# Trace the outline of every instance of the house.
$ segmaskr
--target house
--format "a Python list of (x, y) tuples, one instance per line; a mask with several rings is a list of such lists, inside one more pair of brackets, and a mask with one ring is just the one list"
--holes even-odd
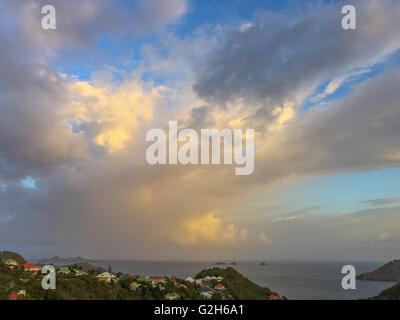
[(270, 300), (282, 300), (282, 298), (278, 293), (274, 292), (273, 292), (268, 296)]
[(189, 277), (184, 280), (190, 283), (194, 283), (196, 281), (191, 277)]
[(21, 295), (25, 297), (26, 295), (26, 290), (19, 290), (17, 293), (18, 296), (22, 296)]
[(61, 267), (58, 271), (59, 274), (64, 274), (66, 275), (71, 273), (68, 267)]
[(7, 259), (3, 262), (8, 266), (9, 266), (10, 269), (14, 269), (14, 267), (18, 266), (18, 262), (16, 260), (12, 259)]
[(141, 285), (139, 283), (135, 282), (131, 282), (130, 285), (130, 290), (132, 291), (136, 291)]
[(41, 266), (29, 263), (25, 263), (22, 265), (25, 272), (26, 271), (36, 273), (42, 270)]
[(213, 288), (216, 290), (225, 290), (225, 286), (222, 284), (218, 284)]
[(137, 279), (138, 282), (150, 282), (152, 281), (149, 276), (139, 276)]
[(26, 291), (24, 290), (20, 290), (16, 293), (11, 293), (9, 296), (9, 300), (17, 300), (19, 296), (24, 296), (25, 298), (26, 294)]
[(149, 279), (154, 283), (166, 283), (166, 279), (165, 277), (155, 276), (150, 276)]
[(140, 275), (137, 279), (138, 282), (142, 282), (151, 284), (151, 285), (154, 289), (160, 282), (160, 281), (159, 277), (141, 276)]
[(224, 279), (220, 276), (216, 277), (217, 276), (207, 276), (201, 280), (208, 281), (212, 281), (214, 280), (220, 282)]
[(169, 279), (172, 281), (177, 281), (177, 277), (173, 276)]
[(117, 281), (117, 277), (114, 275), (108, 272), (104, 272), (96, 276), (97, 279), (102, 282), (106, 282), (108, 283), (115, 282)]
[(153, 288), (157, 288), (155, 287), (160, 286), (161, 288), (161, 284), (165, 284), (166, 282), (166, 281), (165, 277), (153, 276), (149, 276), (151, 277), (148, 277)]
[(184, 284), (179, 284), (179, 287), (182, 288), (187, 289), (187, 286)]
[(19, 294), (13, 293), (9, 295), (9, 300), (17, 300), (18, 299), (18, 295)]
[(200, 292), (200, 294), (203, 298), (208, 299), (212, 299), (212, 294), (213, 296), (212, 292)]
[(82, 270), (78, 270), (74, 269), (75, 275), (76, 276), (84, 276), (88, 275), (88, 273)]
[(180, 296), (178, 294), (174, 293), (169, 293), (167, 294), (166, 294), (165, 298), (168, 300), (175, 300), (180, 299)]

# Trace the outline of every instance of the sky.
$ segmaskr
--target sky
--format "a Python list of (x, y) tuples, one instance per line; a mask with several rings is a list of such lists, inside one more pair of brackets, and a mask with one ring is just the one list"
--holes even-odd
[[(389, 260), (400, 257), (400, 125), (400, 2), (392, 0), (319, 1), (203, 0), (69, 0), (0, 0), (0, 249), (15, 250), (29, 258), (40, 258), (52, 255), (115, 259), (189, 260), (214, 259)], [(146, 133), (153, 128), (168, 128), (168, 121), (177, 121), (179, 128), (255, 129), (255, 171), (249, 176), (234, 176), (233, 165), (208, 166), (200, 165), (149, 165), (146, 161)], [(350, 3), (356, 8), (357, 30), (343, 30), (341, 7)], [(43, 5), (53, 5), (56, 10), (56, 30), (42, 30)]]

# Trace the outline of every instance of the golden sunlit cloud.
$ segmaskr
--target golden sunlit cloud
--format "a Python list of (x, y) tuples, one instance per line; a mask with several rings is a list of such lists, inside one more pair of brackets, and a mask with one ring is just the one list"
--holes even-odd
[(137, 81), (129, 81), (118, 87), (111, 84), (105, 84), (101, 87), (97, 87), (87, 82), (75, 82), (72, 86), (71, 90), (75, 99), (68, 112), (72, 119), (74, 121), (91, 125), (95, 127), (97, 133), (94, 139), (95, 143), (106, 148), (108, 152), (114, 152), (123, 149), (127, 142), (133, 138), (134, 133), (137, 128), (139, 119), (150, 121), (153, 117), (153, 111), (157, 100), (160, 96), (160, 87), (155, 87), (147, 92)]
[(225, 227), (222, 221), (213, 214), (211, 213), (203, 217), (190, 220), (184, 223), (180, 230), (174, 234), (173, 239), (177, 243), (182, 245), (191, 246), (203, 243), (213, 243), (217, 244), (230, 243), (238, 241), (246, 241), (248, 233), (246, 229), (237, 230), (239, 229), (231, 223)]
[(268, 128), (270, 132), (275, 131), (276, 131), (282, 128), (282, 126), (288, 122), (293, 118), (295, 114), (294, 105), (293, 103), (285, 103), (284, 106), (275, 108), (272, 113), (272, 114), (275, 118), (275, 120)]

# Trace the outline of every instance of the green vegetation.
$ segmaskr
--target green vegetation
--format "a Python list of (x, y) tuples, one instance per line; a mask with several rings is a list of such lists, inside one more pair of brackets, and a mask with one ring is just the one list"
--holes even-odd
[[(220, 282), (216, 280), (207, 281), (202, 286), (179, 279), (158, 278), (152, 279), (144, 277), (137, 279), (126, 274), (117, 273), (118, 281), (106, 281), (95, 277), (99, 274), (91, 264), (78, 264), (69, 267), (70, 273), (56, 273), (56, 290), (44, 290), (41, 285), (43, 275), (39, 272), (34, 273), (26, 271), (21, 267), (16, 266), (12, 269), (3, 262), (10, 258), (22, 262), (26, 261), (17, 254), (9, 252), (2, 252), (4, 260), (0, 260), (0, 300), (9, 299), (11, 294), (19, 294), (17, 299), (36, 300), (162, 300), (169, 294), (177, 294), (182, 300), (200, 300), (204, 298), (200, 295), (201, 289), (213, 292), (213, 299), (267, 299), (271, 291), (255, 284), (230, 267), (224, 269), (216, 268), (202, 271), (195, 278), (202, 278), (208, 276), (220, 276), (224, 279)], [(212, 290), (219, 283), (225, 286), (225, 290)], [(84, 270), (88, 272), (84, 274), (78, 270)], [(63, 270), (59, 266), (56, 271)]]
[(0, 300), (8, 299), (11, 293), (16, 293), (20, 290), (26, 290), (26, 296), (19, 296), (18, 299), (51, 300), (141, 300), (146, 299), (150, 300), (157, 299), (164, 299), (166, 294), (174, 292), (178, 294), (183, 299), (201, 299), (194, 285), (188, 284), (182, 280), (181, 282), (186, 284), (188, 289), (175, 287), (173, 283), (169, 281), (164, 285), (162, 285), (163, 289), (158, 286), (154, 288), (150, 283), (140, 283), (140, 287), (135, 291), (131, 291), (130, 285), (134, 280), (121, 274), (120, 282), (112, 283), (100, 282), (92, 271), (89, 275), (77, 276), (73, 274), (57, 274), (56, 290), (46, 290), (42, 289), (41, 283), (43, 276), (40, 274), (33, 274), (29, 272), (25, 272), (22, 268), (16, 268), (12, 270), (4, 264), (0, 262)]
[[(228, 297), (232, 297), (232, 299), (257, 300), (266, 300), (271, 292), (268, 288), (263, 288), (259, 286), (243, 276), (237, 271), (231, 267), (228, 267), (225, 269), (216, 268), (204, 270), (197, 274), (195, 278), (197, 279), (204, 278), (208, 276), (221, 276), (223, 279), (222, 283), (226, 288), (224, 292)], [(213, 285), (215, 285), (219, 282), (214, 281)]]
[(396, 285), (392, 287), (382, 291), (378, 296), (369, 299), (374, 300), (400, 300), (400, 284), (396, 284)]
[(22, 264), (26, 262), (23, 257), (16, 253), (8, 251), (0, 251), (0, 261), (5, 261), (3, 260), (11, 259), (15, 260), (20, 264)]

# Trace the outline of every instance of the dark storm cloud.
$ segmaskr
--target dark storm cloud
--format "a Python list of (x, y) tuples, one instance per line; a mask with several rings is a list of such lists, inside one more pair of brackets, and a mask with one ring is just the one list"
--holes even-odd
[[(357, 68), (368, 66), (400, 46), (400, 31), (397, 24), (400, 19), (400, 4), (396, 1), (385, 1), (363, 0), (353, 2), (357, 10), (357, 30), (343, 30), (341, 26), (341, 9), (345, 2), (334, 2), (328, 5), (317, 2), (310, 2), (304, 12), (296, 9), (278, 13), (266, 12), (258, 13), (248, 27), (232, 30), (226, 34), (221, 45), (209, 53), (203, 65), (197, 68), (196, 81), (194, 88), (199, 95), (209, 101), (222, 104), (240, 99), (268, 110), (287, 101), (301, 102), (298, 97), (310, 93), (318, 86), (331, 79)], [(258, 116), (269, 115), (268, 111), (259, 111)]]
[(4, 28), (0, 34), (0, 67), (1, 71), (0, 76), (0, 127), (0, 179), (19, 179), (36, 170), (45, 171), (54, 166), (72, 162), (83, 157), (85, 145), (79, 134), (72, 133), (67, 123), (61, 121), (61, 116), (60, 112), (67, 102), (69, 98), (65, 87), (67, 83), (51, 68), (41, 62), (37, 48), (31, 46), (22, 40), (25, 39), (18, 30)]
[(256, 157), (256, 174), (253, 178), (262, 180), (294, 174), (304, 175), (315, 174), (330, 174), (339, 171), (343, 172), (373, 170), (383, 167), (396, 167), (400, 165), (400, 149), (399, 144), (400, 128), (398, 124), (400, 120), (400, 93), (398, 89), (398, 84), (400, 80), (400, 71), (398, 68), (374, 78), (370, 79), (354, 88), (354, 92), (346, 99), (332, 103), (328, 108), (315, 108), (297, 118), (281, 135), (276, 137), (271, 145), (267, 147), (263, 153)]

